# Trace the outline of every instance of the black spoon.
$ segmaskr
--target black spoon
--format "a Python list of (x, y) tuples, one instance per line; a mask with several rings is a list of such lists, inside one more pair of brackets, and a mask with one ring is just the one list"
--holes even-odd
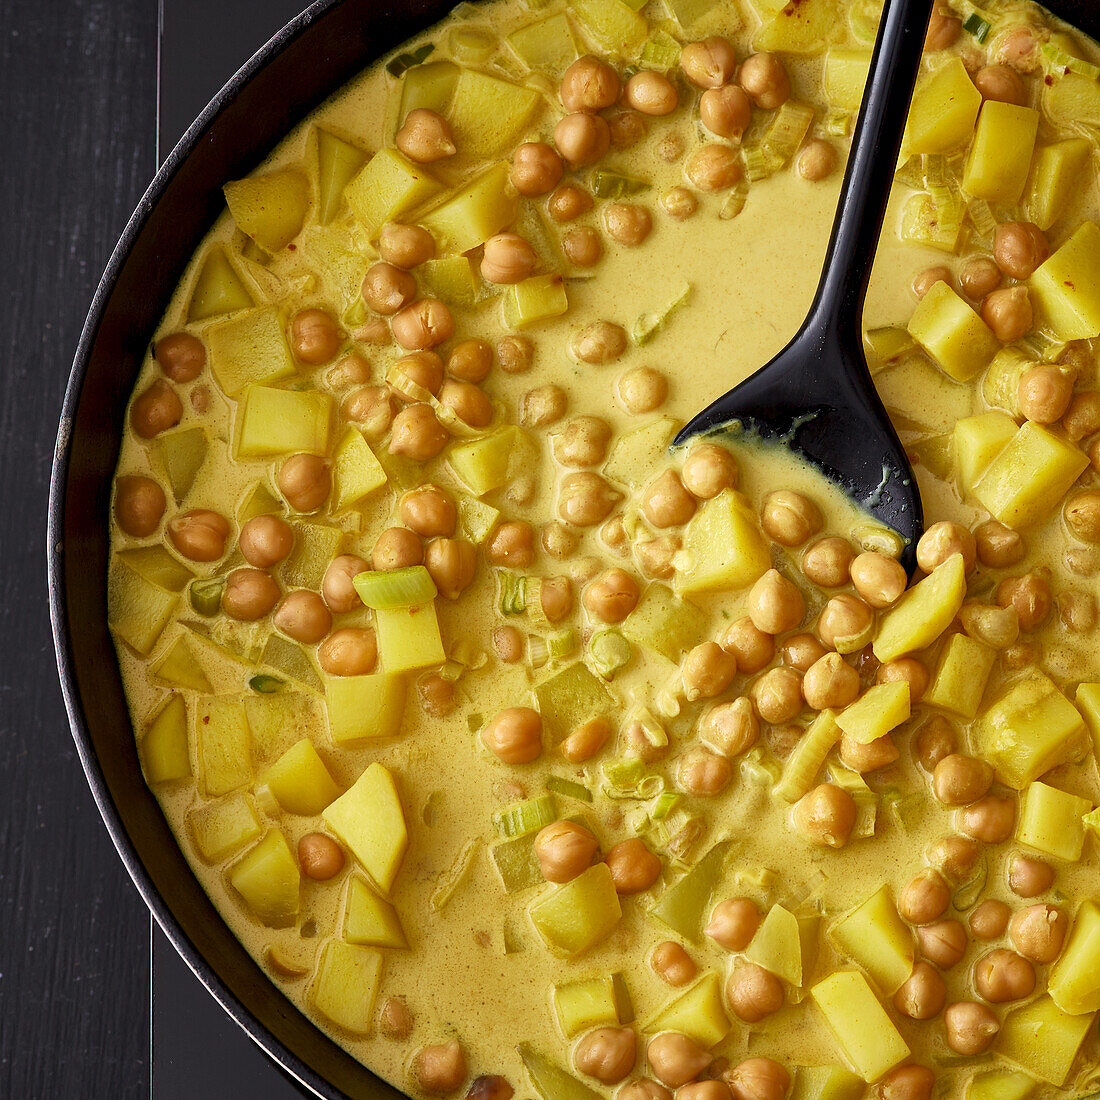
[(887, 0), (820, 283), (809, 315), (794, 339), (771, 361), (691, 420), (672, 443), (676, 447), (703, 433), (743, 431), (783, 443), (815, 465), (869, 513), (899, 533), (906, 542), (901, 561), (911, 574), (915, 566), (915, 545), (923, 530), (923, 510), (913, 471), (873, 385), (864, 356), (862, 337), (863, 303), (893, 179), (911, 97), (922, 56), (924, 34), (934, 0)]

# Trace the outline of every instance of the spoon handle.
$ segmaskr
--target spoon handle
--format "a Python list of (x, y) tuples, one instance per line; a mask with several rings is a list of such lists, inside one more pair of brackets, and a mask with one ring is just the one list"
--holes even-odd
[(842, 327), (847, 335), (856, 335), (855, 348), (861, 346), (857, 331), (861, 324), (863, 302), (892, 184), (912, 93), (921, 62), (925, 30), (934, 0), (886, 0), (866, 91), (858, 119), (839, 204), (821, 278), (807, 327)]

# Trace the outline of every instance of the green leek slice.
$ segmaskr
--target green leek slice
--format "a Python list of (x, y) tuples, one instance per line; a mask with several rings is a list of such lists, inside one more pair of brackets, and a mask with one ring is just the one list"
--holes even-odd
[(384, 571), (366, 571), (353, 577), (354, 588), (365, 606), (374, 609), (385, 609), (420, 606), (429, 603), (437, 594), (437, 588), (426, 567), (420, 565)]

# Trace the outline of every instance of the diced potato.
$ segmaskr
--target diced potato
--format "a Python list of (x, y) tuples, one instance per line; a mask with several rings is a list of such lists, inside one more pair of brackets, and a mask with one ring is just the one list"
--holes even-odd
[(494, 529), (500, 517), (500, 510), (471, 497), (461, 496), (457, 503), (458, 518), (460, 529), (464, 537), (476, 545), (481, 545)]
[(373, 1023), (373, 1009), (380, 982), (383, 960), (381, 952), (374, 948), (347, 943), (334, 939), (325, 944), (315, 979), (309, 988), (308, 999), (311, 1005), (334, 1024), (354, 1034), (365, 1035), (370, 1033)]
[(1086, 138), (1072, 138), (1037, 147), (1025, 190), (1024, 209), (1026, 218), (1045, 232), (1059, 219), (1080, 183), (1083, 171), (1092, 149)]
[(811, 993), (845, 1057), (865, 1082), (871, 1083), (910, 1056), (910, 1050), (862, 975), (855, 971), (838, 971), (814, 986)]
[(714, 971), (708, 971), (693, 985), (661, 1008), (646, 1024), (645, 1030), (649, 1032), (674, 1031), (686, 1035), (706, 1049), (710, 1049), (725, 1038), (732, 1027), (723, 1003), (722, 977)]
[(953, 437), (958, 486), (964, 496), (972, 494), (975, 486), (987, 467), (1011, 440), (1015, 436), (1018, 426), (1013, 417), (998, 409), (959, 420), (955, 426)]
[(972, 730), (973, 745), (977, 754), (993, 764), (999, 781), (1017, 790), (1022, 790), (1052, 768), (1078, 758), (1088, 749), (1088, 736), (1083, 720), (1077, 710), (1047, 677), (1036, 671), (1009, 688), (979, 718)]
[(193, 723), (201, 783), (204, 793), (212, 798), (223, 795), (252, 782), (250, 734), (243, 705), (240, 701), (209, 697), (198, 700), (193, 706)]
[(317, 139), (318, 221), (321, 225), (330, 225), (343, 204), (345, 188), (362, 168), (368, 156), (364, 151), (324, 129), (317, 127), (316, 132)]
[(801, 0), (796, 4), (789, 3), (781, 6), (770, 19), (765, 19), (763, 25), (753, 38), (753, 48), (758, 51), (763, 50), (803, 55), (819, 54), (834, 35), (840, 16), (836, 0)]
[(532, 922), (546, 946), (556, 953), (569, 957), (575, 957), (604, 939), (617, 924), (621, 916), (621, 909), (610, 871), (606, 863), (599, 863), (590, 867), (568, 883), (554, 888), (533, 903), (528, 912)]
[(1094, 751), (1100, 756), (1100, 683), (1080, 683), (1077, 688), (1074, 701), (1077, 709), (1084, 719), (1092, 736)]
[(111, 566), (108, 588), (108, 624), (115, 635), (142, 656), (147, 656), (151, 652), (165, 627), (172, 617), (179, 602), (179, 596), (151, 583), (120, 555), (116, 554)]
[(394, 149), (385, 148), (376, 153), (345, 187), (344, 196), (355, 218), (373, 241), (385, 222), (397, 219), (400, 215), (421, 205), (438, 193), (441, 188), (439, 181), (422, 165), (414, 164)]
[(395, 127), (400, 126), (411, 111), (417, 109), (427, 109), (446, 117), (453, 95), (460, 68), (450, 60), (441, 60), (411, 67), (403, 74), (400, 86), (400, 98)]
[(324, 735), (324, 723), (320, 700), (306, 693), (285, 690), (271, 694), (250, 692), (244, 696), (244, 705), (250, 731), (253, 757), (261, 765), (267, 764), (278, 757), (302, 735), (318, 741)]
[(420, 222), (436, 237), (441, 252), (465, 253), (475, 248), (506, 227), (515, 219), (518, 208), (518, 200), (510, 186), (510, 169), (508, 164), (502, 163), (490, 168), (423, 217)]
[(374, 614), (379, 656), (384, 670), (387, 674), (394, 675), (408, 670), (429, 667), (442, 664), (446, 658), (441, 639), (434, 602), (415, 607), (377, 609)]
[(1050, 996), (1043, 996), (1012, 1011), (1005, 1017), (998, 1040), (998, 1052), (1038, 1077), (1060, 1087), (1064, 1086), (1077, 1053), (1086, 1036), (1094, 1024), (1095, 1014), (1069, 1015), (1063, 1012)]
[(997, 655), (994, 649), (964, 634), (954, 634), (948, 640), (942, 652), (932, 681), (922, 698), (922, 702), (938, 707), (966, 719), (975, 719)]
[(911, 975), (915, 957), (912, 932), (899, 915), (889, 885), (885, 884), (854, 910), (834, 923), (829, 930), (829, 936), (838, 948), (867, 970), (884, 994), (892, 996)]
[(480, 276), (476, 274), (469, 258), (464, 255), (449, 255), (426, 261), (417, 268), (417, 275), (422, 291), (448, 303), (471, 306), (477, 301), (481, 287)]
[(982, 319), (946, 282), (940, 281), (933, 285), (918, 304), (908, 324), (908, 331), (947, 375), (959, 382), (969, 382), (988, 366), (1000, 347), (999, 341)]
[(483, 438), (451, 446), (447, 453), (447, 461), (453, 472), (474, 496), (480, 497), (506, 484), (512, 455), (519, 439), (518, 429), (513, 426), (507, 426)]
[(837, 715), (836, 721), (841, 730), (860, 744), (866, 745), (881, 738), (910, 718), (910, 691), (908, 682), (901, 681), (874, 685), (867, 689), (862, 696)]
[(617, 438), (611, 449), (602, 471), (606, 478), (626, 485), (635, 490), (642, 488), (667, 462), (667, 451), (681, 423), (669, 417), (658, 417)]
[(146, 581), (165, 590), (176, 593), (180, 593), (195, 576), (191, 569), (184, 565), (162, 545), (154, 544), (117, 552), (115, 556), (116, 561), (123, 562)]
[(862, 1079), (845, 1068), (834, 1065), (827, 1066), (803, 1066), (797, 1067), (792, 1089), (789, 1100), (860, 1100), (865, 1091), (865, 1085)]
[(772, 566), (769, 546), (760, 529), (755, 512), (744, 498), (734, 490), (726, 489), (703, 504), (687, 525), (683, 536), (682, 565), (677, 568), (674, 584), (678, 594), (748, 588)]
[(279, 252), (301, 231), (310, 202), (310, 188), (308, 179), (297, 169), (288, 169), (228, 182), (222, 188), (231, 215), (238, 228), (269, 254)]
[(276, 307), (260, 307), (210, 326), (204, 334), (208, 348), (211, 373), (221, 390), (229, 397), (236, 397), (253, 384), (273, 382), (294, 375), (296, 370), (285, 336), (282, 317)]
[(823, 85), (825, 96), (831, 106), (847, 110), (858, 110), (861, 104), (870, 67), (871, 55), (870, 51), (846, 48), (833, 48), (826, 54), (823, 76)]
[(544, 101), (537, 91), (470, 69), (461, 69), (456, 82), (448, 118), (460, 157), (483, 161), (513, 147)]
[(203, 428), (196, 427), (179, 431), (161, 434), (154, 439), (152, 447), (164, 471), (176, 502), (180, 504), (191, 488), (197, 474), (205, 459), (208, 447), (207, 435)]
[(743, 26), (744, 19), (737, 7), (716, 4), (714, 0), (664, 0), (665, 6), (682, 31), (688, 31), (708, 16), (713, 17), (718, 13), (730, 32)]
[(522, 27), (509, 34), (505, 40), (520, 59), (533, 70), (560, 72), (577, 58), (577, 46), (565, 13), (557, 13)]
[(253, 307), (254, 303), (252, 296), (229, 260), (224, 248), (220, 245), (214, 245), (208, 252), (195, 282), (188, 311), (188, 321), (195, 322)]
[(211, 685), (202, 667), (197, 661), (186, 634), (181, 634), (152, 666), (153, 673), (160, 680), (171, 685), (205, 693), (211, 693)]
[(829, 753), (840, 739), (842, 731), (836, 720), (836, 712), (825, 708), (817, 717), (797, 743), (784, 764), (782, 777), (775, 787), (773, 794), (789, 803), (795, 803), (812, 789)]
[(647, 586), (634, 610), (623, 623), (621, 629), (626, 639), (660, 654), (677, 665), (683, 653), (697, 645), (702, 640), (706, 627), (706, 616), (693, 602), (676, 597), (665, 584), (654, 581)]
[(406, 678), (403, 674), (375, 673), (367, 675), (343, 677), (325, 677), (325, 697), (331, 735), (338, 746), (345, 746), (358, 741), (396, 736), (400, 730), (406, 700)]
[(382, 898), (362, 879), (353, 875), (348, 881), (344, 911), (344, 927), (345, 939), (350, 943), (371, 946), (404, 949), (409, 946), (396, 910), (389, 902)]
[(1085, 825), (1082, 818), (1094, 808), (1090, 800), (1069, 793), (1036, 780), (1027, 786), (1022, 799), (1016, 837), (1019, 842), (1051, 856), (1071, 862), (1079, 861), (1082, 853), (1085, 837)]
[(801, 932), (797, 918), (781, 905), (773, 905), (758, 928), (745, 953), (747, 959), (797, 988), (803, 984), (803, 968)]
[(188, 827), (201, 857), (209, 864), (215, 864), (234, 854), (260, 835), (263, 828), (247, 795), (238, 793), (218, 802), (192, 810), (187, 816)]
[(962, 605), (966, 592), (965, 566), (961, 555), (953, 555), (930, 575), (911, 587), (881, 619), (873, 647), (875, 658), (884, 663), (931, 645), (953, 621)]
[(982, 103), (982, 98), (960, 58), (953, 56), (920, 83), (913, 97), (906, 131), (905, 148), (910, 155), (951, 153), (970, 142)]
[(630, 58), (635, 56), (645, 41), (648, 29), (645, 19), (619, 0), (569, 0), (569, 6), (589, 38), (604, 52)]
[(563, 315), (567, 312), (569, 304), (563, 278), (560, 274), (550, 274), (534, 276), (509, 286), (502, 297), (502, 310), (505, 327), (515, 330), (520, 330)]
[(1021, 200), (1031, 164), (1039, 122), (1039, 112), (1032, 108), (990, 99), (982, 105), (975, 135), (965, 169), (962, 184), (965, 191), (975, 198), (1007, 205), (1015, 205)]
[(281, 580), (286, 587), (301, 587), (316, 590), (320, 588), (324, 574), (332, 560), (339, 552), (345, 535), (339, 528), (323, 523), (302, 521), (294, 524), (295, 541), (294, 548), (281, 567)]
[(242, 897), (255, 917), (262, 923), (270, 927), (280, 928), (292, 925), (299, 911), (300, 875), (297, 861), (281, 831), (273, 828), (264, 838), (244, 855), (232, 868), (229, 875), (231, 885)]
[(314, 746), (308, 739), (303, 738), (284, 753), (264, 774), (262, 779), (283, 810), (289, 813), (310, 817), (318, 814), (342, 793)]
[(333, 463), (333, 475), (335, 494), (335, 511), (340, 512), (355, 504), (386, 483), (387, 475), (360, 431), (350, 427), (336, 450)]
[(1026, 1074), (1006, 1069), (999, 1069), (977, 1075), (970, 1080), (966, 1093), (966, 1100), (1026, 1100), (1035, 1090), (1037, 1082)]
[(237, 457), (246, 458), (301, 452), (323, 456), (327, 453), (333, 406), (333, 396), (323, 391), (298, 391), (253, 385), (248, 388), (240, 411), (236, 451)]
[(384, 766), (376, 762), (369, 765), (353, 786), (323, 811), (323, 818), (358, 861), (381, 892), (389, 896), (408, 844), (408, 837), (403, 810), (392, 775)]
[(1030, 291), (1039, 324), (1050, 328), (1059, 339), (1066, 341), (1092, 338), (1100, 335), (1100, 228), (1093, 221), (1084, 221), (1065, 243), (1032, 274), (1030, 281)]
[(614, 980), (609, 974), (600, 977), (572, 982), (555, 987), (553, 995), (554, 1010), (559, 1027), (566, 1038), (570, 1039), (584, 1031), (597, 1026), (612, 1026), (622, 1023)]
[(151, 785), (188, 779), (192, 774), (187, 732), (187, 709), (185, 701), (181, 695), (173, 693), (153, 716), (139, 745), (139, 754), (146, 781)]
[(1075, 917), (1073, 927), (1062, 953), (1050, 972), (1048, 987), (1052, 999), (1062, 1011), (1072, 1015), (1095, 1012), (1100, 1006), (1100, 905), (1095, 901), (1085, 901), (1080, 906)]

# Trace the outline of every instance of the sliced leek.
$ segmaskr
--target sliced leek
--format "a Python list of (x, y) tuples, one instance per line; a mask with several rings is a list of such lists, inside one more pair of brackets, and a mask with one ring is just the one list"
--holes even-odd
[(418, 607), (430, 602), (437, 595), (437, 588), (426, 567), (421, 565), (383, 571), (366, 571), (353, 577), (353, 586), (365, 606), (377, 610), (405, 607)]

